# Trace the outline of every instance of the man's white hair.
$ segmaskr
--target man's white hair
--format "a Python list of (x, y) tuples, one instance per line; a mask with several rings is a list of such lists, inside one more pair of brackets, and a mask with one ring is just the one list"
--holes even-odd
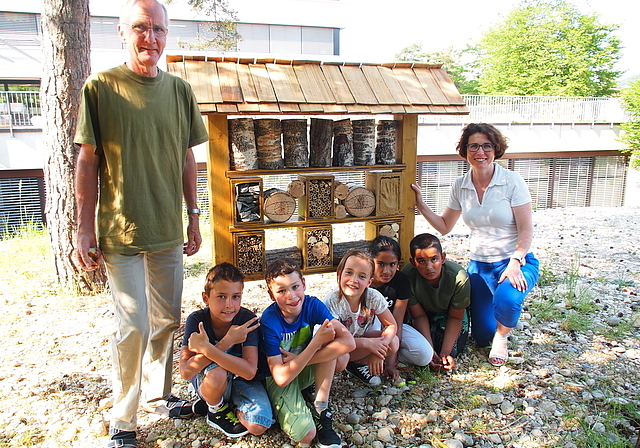
[[(119, 19), (120, 23), (124, 23), (128, 21), (130, 16), (131, 9), (141, 0), (126, 0), (122, 7)], [(169, 27), (169, 19), (168, 12), (165, 6), (161, 3), (156, 0), (153, 0), (162, 7), (164, 13), (165, 19), (165, 26)]]

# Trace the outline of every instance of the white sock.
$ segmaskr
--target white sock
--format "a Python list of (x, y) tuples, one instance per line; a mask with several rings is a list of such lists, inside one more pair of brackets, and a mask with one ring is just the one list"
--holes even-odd
[(208, 404), (208, 408), (209, 412), (214, 413), (215, 413), (223, 406), (224, 402), (224, 401), (222, 398), (221, 401), (216, 405), (212, 405)]

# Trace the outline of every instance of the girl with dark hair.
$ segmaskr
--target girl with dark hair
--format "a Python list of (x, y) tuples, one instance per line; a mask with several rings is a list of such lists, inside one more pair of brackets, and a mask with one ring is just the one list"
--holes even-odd
[[(371, 287), (377, 290), (385, 297), (389, 308), (397, 324), (397, 335), (400, 342), (400, 347), (397, 355), (397, 359), (403, 363), (421, 366), (429, 365), (433, 355), (433, 348), (421, 333), (409, 324), (407, 313), (409, 299), (411, 295), (411, 287), (407, 276), (402, 272), (398, 270), (401, 257), (401, 250), (397, 241), (389, 237), (379, 236), (370, 242), (370, 252), (375, 264), (374, 275)], [(394, 382), (401, 383), (401, 378), (395, 364), (395, 354), (390, 354), (387, 358), (385, 373)]]

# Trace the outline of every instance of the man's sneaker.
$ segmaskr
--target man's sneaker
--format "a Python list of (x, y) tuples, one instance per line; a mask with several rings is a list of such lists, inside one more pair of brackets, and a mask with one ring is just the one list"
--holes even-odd
[(112, 429), (109, 431), (110, 435), (110, 439), (104, 448), (137, 448), (136, 433), (135, 431), (125, 431), (116, 429)]
[(184, 419), (192, 417), (194, 413), (193, 412), (192, 405), (190, 401), (182, 399), (171, 394), (167, 398), (152, 404), (143, 404), (142, 409), (148, 412), (155, 413), (168, 416), (172, 418), (179, 418)]
[(249, 432), (239, 421), (227, 403), (226, 403), (215, 413), (208, 412), (206, 420), (207, 420), (208, 425), (221, 431), (228, 437), (234, 438), (243, 436)]
[(346, 370), (353, 375), (365, 383), (371, 386), (378, 386), (381, 384), (381, 380), (379, 376), (374, 376), (370, 374), (368, 366), (354, 362), (349, 362), (347, 365)]
[(325, 409), (319, 415), (317, 412), (313, 412), (314, 420), (316, 427), (316, 432), (317, 448), (341, 448), (342, 444), (341, 438), (338, 435), (334, 430), (332, 426), (332, 414), (329, 409)]

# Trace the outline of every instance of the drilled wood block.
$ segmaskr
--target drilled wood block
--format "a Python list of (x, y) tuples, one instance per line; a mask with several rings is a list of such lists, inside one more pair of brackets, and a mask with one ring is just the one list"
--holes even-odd
[(387, 171), (372, 171), (366, 173), (366, 185), (368, 189), (373, 191), (375, 195), (376, 207), (375, 216), (385, 216), (399, 214), (401, 209), (402, 173)]
[(324, 225), (322, 226), (305, 226), (297, 228), (298, 234), (298, 247), (301, 248), (303, 261), (302, 265), (302, 269), (306, 271), (322, 271), (333, 266), (333, 246), (332, 229), (331, 225)]
[(234, 249), (234, 263), (242, 273), (247, 275), (256, 274), (264, 274), (266, 264), (265, 245), (265, 231), (253, 231), (251, 232), (237, 232), (233, 233)]
[(254, 222), (262, 220), (263, 196), (263, 188), (262, 179), (258, 177), (253, 177), (249, 178), (237, 178), (230, 181), (232, 186), (231, 191), (233, 196), (232, 201), (234, 221), (236, 224), (250, 222)]
[(299, 175), (300, 180), (304, 181), (306, 193), (299, 201), (299, 215), (306, 220), (316, 220), (334, 218), (334, 176), (328, 175)]

